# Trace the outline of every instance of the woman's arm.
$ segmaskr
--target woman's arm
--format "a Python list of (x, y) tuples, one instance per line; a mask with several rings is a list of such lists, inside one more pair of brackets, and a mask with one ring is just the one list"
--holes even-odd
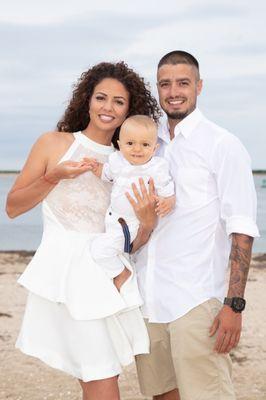
[(43, 200), (47, 195), (61, 179), (67, 179), (72, 178), (90, 169), (85, 165), (81, 165), (81, 163), (70, 161), (66, 161), (57, 165), (58, 161), (66, 151), (71, 144), (69, 138), (64, 134), (52, 132), (42, 135), (33, 146), (26, 162), (21, 172), (17, 178), (7, 197), (6, 207), (6, 211), (9, 217), (13, 218), (31, 209)]

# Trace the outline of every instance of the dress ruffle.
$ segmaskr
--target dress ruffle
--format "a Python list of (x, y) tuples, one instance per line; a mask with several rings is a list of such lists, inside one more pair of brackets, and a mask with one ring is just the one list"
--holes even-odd
[(59, 223), (55, 223), (55, 218), (48, 206), (45, 204), (44, 211), (45, 221), (42, 241), (33, 258), (18, 281), (22, 285), (35, 294), (51, 301), (65, 304), (73, 318), (79, 320), (88, 320), (104, 318), (122, 311), (126, 311), (139, 307), (143, 303), (139, 293), (135, 272), (129, 260), (123, 254), (121, 257), (124, 264), (132, 273), (119, 292), (105, 272), (92, 258), (90, 252), (91, 241), (99, 234), (86, 234), (64, 229)]

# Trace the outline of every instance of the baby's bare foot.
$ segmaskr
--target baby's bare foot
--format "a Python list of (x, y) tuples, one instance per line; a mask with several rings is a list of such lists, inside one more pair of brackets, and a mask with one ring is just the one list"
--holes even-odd
[(122, 285), (123, 285), (130, 276), (132, 272), (125, 267), (123, 271), (116, 277), (113, 280), (114, 284), (116, 287), (119, 292)]

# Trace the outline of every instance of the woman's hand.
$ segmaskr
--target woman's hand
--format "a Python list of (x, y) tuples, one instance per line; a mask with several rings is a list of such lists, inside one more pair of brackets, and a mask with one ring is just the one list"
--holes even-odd
[(75, 178), (83, 173), (88, 171), (91, 170), (91, 166), (87, 164), (82, 161), (78, 162), (68, 160), (62, 162), (57, 165), (50, 171), (45, 174), (45, 176), (48, 180), (52, 182), (57, 183), (62, 179), (71, 179)]
[[(40, 137), (33, 146), (22, 170), (16, 180), (7, 197), (6, 211), (10, 218), (18, 216), (34, 207), (43, 200), (61, 179), (72, 179), (89, 170), (89, 167), (82, 162), (66, 161), (56, 164), (62, 157), (73, 142), (73, 138), (64, 133), (56, 132), (49, 132)], [(55, 165), (50, 168), (49, 165)]]

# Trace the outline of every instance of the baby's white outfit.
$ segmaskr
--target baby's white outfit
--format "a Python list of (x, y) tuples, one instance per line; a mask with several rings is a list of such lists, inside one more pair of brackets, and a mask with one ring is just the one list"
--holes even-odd
[(156, 191), (159, 196), (166, 197), (174, 195), (174, 184), (170, 175), (167, 161), (160, 157), (155, 156), (145, 164), (137, 165), (130, 164), (124, 157), (121, 152), (117, 151), (109, 155), (108, 162), (104, 163), (101, 179), (107, 182), (113, 183), (111, 194), (110, 206), (107, 211), (105, 219), (105, 232), (94, 239), (91, 246), (91, 254), (95, 261), (103, 267), (108, 275), (113, 278), (121, 273), (125, 266), (125, 258), (124, 249), (125, 239), (121, 225), (118, 221), (121, 217), (126, 222), (129, 230), (131, 243), (135, 239), (139, 226), (139, 221), (136, 216), (133, 208), (125, 194), (127, 192), (134, 198), (132, 190), (132, 183), (135, 183), (139, 190), (139, 178), (143, 178), (144, 183), (148, 191), (148, 183), (150, 178), (153, 178)]
[[(110, 201), (111, 185), (98, 179), (90, 171), (72, 179), (61, 180), (42, 202), (44, 231), (41, 243), (32, 260), (18, 281), (29, 290), (29, 294), (21, 330), (16, 345), (25, 353), (37, 357), (53, 367), (64, 371), (84, 381), (98, 380), (118, 375), (121, 371), (121, 366), (133, 362), (135, 354), (149, 352), (149, 341), (145, 325), (139, 309), (142, 302), (137, 285), (136, 276), (132, 268), (132, 275), (119, 292), (101, 266), (94, 262), (90, 253), (91, 241), (104, 231), (104, 217)], [(75, 140), (60, 161), (70, 160), (79, 161), (84, 157), (92, 157), (103, 163), (115, 148), (95, 143), (80, 132), (74, 134)]]

